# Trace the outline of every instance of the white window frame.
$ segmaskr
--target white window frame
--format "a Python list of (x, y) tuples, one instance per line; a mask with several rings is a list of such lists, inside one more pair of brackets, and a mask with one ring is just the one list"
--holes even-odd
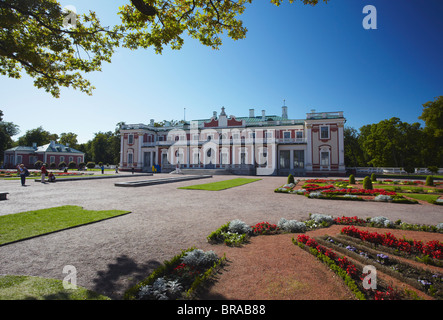
[[(320, 139), (323, 140), (329, 140), (330, 138), (330, 127), (327, 125), (322, 125), (321, 127), (320, 125), (319, 136), (320, 134)], [(327, 129), (327, 137), (323, 137), (322, 134), (322, 129), (325, 128)]]

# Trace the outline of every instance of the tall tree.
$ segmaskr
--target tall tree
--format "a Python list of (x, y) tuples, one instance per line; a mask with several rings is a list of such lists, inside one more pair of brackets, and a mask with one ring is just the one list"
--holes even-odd
[[(245, 38), (247, 31), (239, 17), (253, 0), (132, 0), (118, 9), (122, 24), (111, 27), (103, 27), (95, 12), (79, 15), (74, 12), (64, 12), (57, 0), (0, 0), (0, 74), (15, 78), (20, 78), (23, 70), (34, 79), (35, 86), (44, 89), (55, 97), (60, 97), (60, 87), (71, 87), (90, 94), (94, 88), (88, 80), (83, 78), (83, 73), (100, 71), (103, 62), (110, 62), (115, 49), (119, 45), (132, 49), (153, 47), (160, 54), (165, 46), (169, 46), (173, 49), (180, 49), (184, 42), (182, 34), (186, 31), (192, 37), (199, 40), (201, 44), (217, 49), (222, 45), (221, 35), (226, 31), (229, 38), (236, 40)], [(300, 0), (305, 4), (316, 5), (320, 0)], [(270, 0), (274, 5), (280, 5), (284, 0)], [(296, 0), (287, 0), (290, 4)]]
[(344, 127), (344, 143), (345, 161), (345, 165), (349, 167), (354, 167), (365, 166), (364, 158), (363, 153), (359, 143), (359, 133), (355, 128), (351, 127)]
[(423, 139), (422, 134), (422, 130), (419, 123), (410, 124), (402, 121), (398, 118), (394, 117), (393, 118), (380, 121), (379, 123), (363, 126), (360, 130), (359, 142), (362, 149), (369, 159), (368, 164), (377, 167), (403, 167), (408, 165), (419, 166), (423, 164), (421, 151)]
[(436, 97), (434, 101), (430, 101), (424, 104), (423, 105), (423, 110), (421, 116), (418, 117), (425, 122), (426, 128), (431, 134), (438, 138), (443, 138), (443, 96), (438, 96), (440, 97)]
[(37, 146), (44, 145), (50, 143), (51, 140), (56, 141), (58, 140), (58, 135), (56, 134), (52, 134), (48, 131), (44, 130), (42, 126), (39, 127), (35, 129), (27, 130), (25, 134), (22, 136), (18, 138), (18, 144), (24, 146), (32, 146), (34, 142), (35, 144), (36, 142)]
[(423, 136), (424, 142), (422, 151), (424, 164), (426, 167), (431, 166), (436, 166), (443, 167), (443, 96), (439, 96), (432, 101), (423, 104), (423, 110), (421, 116), (418, 118), (425, 122), (425, 127), (423, 131)]
[(13, 143), (12, 136), (13, 136), (19, 133), (19, 127), (13, 123), (11, 122), (7, 122), (3, 121), (3, 112), (4, 111), (0, 110), (0, 159), (3, 159), (4, 153), (5, 150), (11, 147), (12, 147)]
[(66, 133), (62, 133), (60, 134), (59, 143), (66, 145), (68, 145), (72, 148), (77, 149), (78, 147), (78, 141), (77, 139), (78, 135), (74, 133), (70, 132)]

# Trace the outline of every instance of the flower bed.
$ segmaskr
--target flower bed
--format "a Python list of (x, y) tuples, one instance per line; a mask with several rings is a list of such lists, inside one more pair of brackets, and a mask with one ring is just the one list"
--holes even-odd
[[(323, 244), (349, 256), (365, 265), (375, 265), (376, 269), (403, 282), (408, 284), (417, 289), (439, 300), (443, 299), (443, 269), (439, 272), (435, 271), (431, 271), (409, 263), (400, 260), (391, 255), (392, 251), (387, 252), (384, 247), (370, 248), (361, 243), (355, 241), (355, 238), (351, 238), (341, 235), (336, 237), (324, 236), (317, 239), (318, 242)], [(413, 260), (415, 255), (409, 255), (408, 259)]]
[[(429, 271), (422, 268), (405, 263), (387, 255), (382, 251), (375, 251), (368, 248), (362, 248), (354, 243), (328, 236), (316, 238), (311, 238), (305, 235), (298, 235), (296, 241), (293, 237), (293, 242), (303, 248), (307, 248), (308, 251), (324, 262), (327, 262), (328, 266), (343, 278), (345, 282), (359, 299), (372, 299), (376, 300), (385, 299), (400, 300), (407, 299), (411, 299), (411, 292), (403, 291), (394, 288), (386, 283), (379, 277), (375, 278), (376, 282), (374, 287), (370, 286), (372, 277), (368, 279), (368, 274), (364, 269), (364, 265), (376, 265), (376, 269), (397, 279), (439, 300), (443, 299), (443, 273)], [(355, 263), (350, 261), (349, 257), (356, 261)], [(340, 268), (341, 274), (337, 271), (337, 267)], [(345, 254), (341, 257), (337, 252)]]
[(147, 278), (125, 292), (124, 298), (127, 300), (161, 300), (188, 299), (192, 298), (203, 284), (212, 277), (214, 273), (225, 261), (226, 257), (219, 258), (213, 251), (209, 251), (205, 252), (199, 249), (192, 248), (182, 251), (182, 253), (176, 256), (169, 261), (165, 261), (164, 264), (152, 272)]
[(401, 298), (401, 294), (389, 286), (381, 282), (377, 283), (377, 289), (365, 289), (362, 279), (368, 276), (345, 256), (341, 256), (341, 257), (332, 250), (323, 245), (319, 245), (316, 240), (305, 235), (300, 235), (296, 238), (298, 239), (292, 238), (293, 243), (312, 254), (329, 267), (333, 271), (344, 280), (345, 283), (359, 300), (365, 300), (369, 299), (376, 300), (390, 299), (395, 300)]
[[(383, 276), (377, 277), (376, 287), (372, 289), (365, 289), (365, 284), (371, 284), (370, 274), (364, 267), (368, 265), (376, 265), (376, 270), (393, 277), (432, 297), (439, 299), (443, 299), (443, 272), (431, 272), (419, 267), (404, 262), (394, 257), (399, 252), (404, 253), (403, 257), (426, 264), (432, 264), (439, 266), (442, 244), (437, 241), (429, 241), (425, 243), (415, 240), (398, 239), (390, 233), (364, 232), (354, 226), (361, 226), (424, 231), (443, 233), (443, 223), (433, 226), (405, 224), (400, 221), (393, 222), (382, 216), (364, 219), (355, 216), (351, 217), (334, 217), (322, 214), (310, 214), (309, 219), (305, 221), (288, 220), (281, 218), (276, 225), (266, 221), (250, 226), (238, 219), (229, 222), (208, 236), (208, 241), (213, 244), (222, 243), (232, 245), (231, 241), (226, 242), (222, 234), (234, 234), (243, 236), (244, 242), (236, 242), (235, 246), (247, 242), (250, 237), (283, 233), (298, 233), (297, 237), (291, 239), (294, 243), (311, 253), (323, 262), (341, 277), (358, 299), (369, 299), (373, 300), (390, 299), (397, 300), (418, 298), (417, 294), (414, 290), (399, 289), (391, 283), (386, 282)], [(333, 225), (343, 225), (344, 233), (334, 237), (324, 236), (313, 238), (304, 232)], [(411, 243), (418, 251), (404, 251), (399, 248), (407, 247), (403, 242)], [(372, 243), (359, 238), (371, 239)], [(178, 264), (179, 269), (185, 267)], [(186, 271), (193, 272), (193, 268)], [(421, 253), (420, 258), (416, 258)]]
[[(308, 179), (301, 189), (297, 189), (295, 183), (287, 184), (275, 189), (274, 192), (279, 193), (286, 193), (302, 195), (311, 198), (333, 200), (367, 201), (389, 202), (394, 203), (416, 204), (420, 202), (416, 200), (406, 198), (396, 193), (396, 192), (378, 188), (371, 189), (357, 188), (350, 186), (344, 181), (340, 180)], [(324, 185), (319, 185), (318, 183), (326, 184)]]
[(401, 239), (396, 238), (392, 233), (380, 234), (376, 232), (370, 232), (361, 230), (353, 226), (349, 226), (343, 228), (340, 232), (346, 235), (357, 238), (365, 242), (370, 242), (371, 244), (385, 246), (414, 255), (419, 255), (428, 256), (434, 259), (443, 260), (443, 243), (436, 241), (431, 241), (424, 243), (421, 241)]

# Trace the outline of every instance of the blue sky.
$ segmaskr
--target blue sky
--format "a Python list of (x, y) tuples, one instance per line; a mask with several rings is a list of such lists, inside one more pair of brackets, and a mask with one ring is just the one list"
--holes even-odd
[[(251, 107), (259, 114), (263, 108), (267, 114), (281, 114), (281, 107), (285, 99), (290, 118), (301, 119), (312, 109), (319, 111), (343, 111), (348, 125), (356, 128), (396, 116), (406, 122), (419, 122), (423, 104), (443, 94), (443, 18), (443, 0), (331, 0), (313, 7), (304, 5), (300, 2), (275, 7), (266, 0), (255, 0), (241, 17), (249, 31), (245, 40), (236, 41), (226, 38), (220, 51), (205, 47), (195, 40), (185, 38), (185, 44), (181, 51), (165, 49), (162, 55), (155, 54), (153, 49), (132, 51), (121, 48), (117, 49), (111, 64), (104, 64), (102, 72), (86, 75), (96, 88), (92, 96), (70, 89), (62, 89), (60, 99), (54, 98), (44, 91), (34, 87), (32, 79), (25, 75), (19, 80), (0, 77), (1, 109), (4, 113), (4, 120), (16, 123), (21, 131), (16, 138), (31, 129), (41, 126), (52, 133), (77, 132), (79, 143), (88, 142), (98, 131), (113, 131), (117, 122), (136, 123), (148, 123), (151, 118), (157, 121), (183, 119), (186, 107), (186, 120), (207, 118), (224, 106), (228, 115), (247, 116)], [(61, 0), (62, 6), (74, 4), (79, 14), (88, 10), (96, 11), (104, 25), (118, 24), (117, 7), (127, 1), (87, 0)], [(377, 30), (365, 30), (362, 25), (364, 5), (375, 5), (377, 12)]]

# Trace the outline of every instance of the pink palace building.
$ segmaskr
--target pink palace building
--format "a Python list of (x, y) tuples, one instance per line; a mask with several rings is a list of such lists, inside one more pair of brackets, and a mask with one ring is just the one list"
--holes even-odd
[(287, 106), (283, 106), (281, 115), (267, 115), (264, 109), (259, 115), (255, 115), (255, 110), (250, 108), (248, 117), (227, 116), (224, 106), (219, 114), (214, 111), (211, 118), (199, 120), (186, 121), (174, 126), (168, 123), (161, 127), (154, 126), (153, 118), (149, 124), (128, 124), (121, 127), (121, 142), (120, 167), (122, 171), (151, 172), (170, 172), (178, 169), (184, 173), (211, 172), (211, 174), (222, 173), (249, 175), (286, 175), (290, 173), (296, 176), (315, 175), (332, 175), (341, 176), (345, 175), (344, 151), (344, 139), (343, 132), (345, 120), (342, 112), (308, 112), (305, 119), (289, 119)]

